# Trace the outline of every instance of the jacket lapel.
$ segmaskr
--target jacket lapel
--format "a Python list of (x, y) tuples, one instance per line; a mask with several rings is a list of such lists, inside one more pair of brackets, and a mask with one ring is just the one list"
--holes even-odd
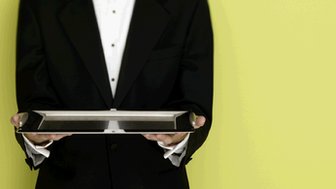
[(121, 68), (114, 102), (113, 107), (119, 107), (126, 96), (128, 92), (132, 86), (150, 54), (156, 43), (158, 41), (168, 22), (170, 17), (164, 8), (155, 0), (136, 0), (132, 18), (130, 25), (128, 36), (125, 49)]
[(112, 106), (113, 99), (109, 82), (108, 77), (109, 79), (107, 70), (100, 38), (99, 31), (94, 10), (93, 5), (91, 0), (71, 0), (67, 5), (62, 11), (59, 16), (59, 18), (69, 38), (75, 47), (83, 61), (87, 69), (98, 88), (108, 108)]

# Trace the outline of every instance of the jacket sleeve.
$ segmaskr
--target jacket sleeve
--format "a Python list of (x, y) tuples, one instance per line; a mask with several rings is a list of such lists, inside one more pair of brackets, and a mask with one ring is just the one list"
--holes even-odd
[[(43, 40), (41, 36), (37, 18), (34, 15), (33, 9), (31, 7), (32, 3), (25, 0), (21, 0), (19, 7), (19, 14), (17, 35), (16, 68), (16, 81), (17, 103), (19, 112), (25, 112), (31, 110), (56, 109), (59, 105), (57, 98), (57, 96), (53, 90), (48, 74), (45, 55), (43, 45)], [(26, 151), (23, 138), (21, 134), (16, 134), (17, 140), (23, 150)], [(26, 162), (32, 167), (31, 161), (27, 158)]]
[(178, 85), (178, 91), (180, 91), (180, 97), (177, 103), (180, 109), (188, 110), (188, 111), (193, 112), (197, 115), (202, 115), (206, 117), (206, 122), (204, 126), (198, 129), (190, 135), (186, 155), (182, 163), (186, 164), (190, 160), (193, 153), (203, 144), (207, 137), (209, 132), (212, 120), (213, 81), (213, 35), (209, 9), (207, 0), (198, 0), (192, 21), (190, 24), (187, 39), (185, 43), (184, 51), (182, 59)]

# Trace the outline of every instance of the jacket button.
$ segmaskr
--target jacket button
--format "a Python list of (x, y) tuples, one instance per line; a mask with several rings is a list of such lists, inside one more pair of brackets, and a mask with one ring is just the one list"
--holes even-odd
[(112, 151), (116, 150), (118, 145), (116, 144), (111, 144), (111, 145), (110, 147)]

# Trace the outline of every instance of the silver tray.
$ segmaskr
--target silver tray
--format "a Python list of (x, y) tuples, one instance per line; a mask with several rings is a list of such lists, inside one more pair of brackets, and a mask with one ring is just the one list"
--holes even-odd
[(21, 114), (21, 119), (20, 126), (17, 130), (18, 133), (64, 134), (66, 133), (77, 134), (130, 134), (163, 133), (193, 132), (192, 122), (194, 121), (194, 114), (184, 111), (122, 111), (112, 110), (110, 111), (32, 111)]

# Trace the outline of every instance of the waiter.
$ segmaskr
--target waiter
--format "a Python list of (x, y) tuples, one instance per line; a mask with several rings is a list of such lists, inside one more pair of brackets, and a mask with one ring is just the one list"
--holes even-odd
[[(17, 45), (17, 99), (19, 112), (34, 110), (107, 110), (113, 108), (120, 110), (186, 110), (197, 114), (196, 126), (197, 130), (191, 134), (181, 133), (169, 135), (74, 135), (70, 136), (60, 135), (38, 135), (34, 134), (16, 135), (19, 143), (27, 155), (26, 161), (31, 168), (40, 169), (36, 185), (37, 189), (158, 189), (189, 189), (185, 166), (192, 155), (204, 142), (210, 129), (212, 113), (213, 67), (213, 48), (212, 31), (207, 0), (26, 0), (20, 0)], [(17, 127), (21, 114), (17, 114), (12, 117), (12, 123)]]

